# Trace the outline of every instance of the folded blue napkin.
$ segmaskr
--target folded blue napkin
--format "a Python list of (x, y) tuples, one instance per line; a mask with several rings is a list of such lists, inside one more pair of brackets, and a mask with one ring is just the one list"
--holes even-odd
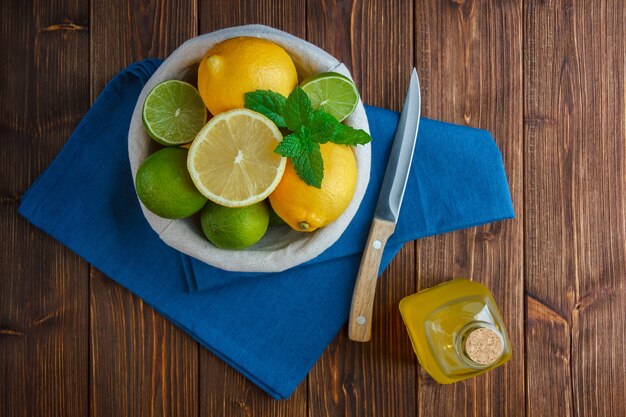
[[(368, 189), (358, 213), (340, 240), (316, 259), (294, 269), (274, 274), (246, 274), (221, 271), (180, 253), (164, 244), (143, 217), (133, 186), (127, 152), (127, 134), (132, 112), (142, 87), (162, 61), (145, 60), (131, 65), (110, 81), (73, 133), (64, 148), (23, 197), (18, 211), (32, 223), (70, 248), (111, 278), (131, 291), (275, 398), (286, 398), (292, 393), (346, 321), (360, 256), (368, 231), (398, 118), (398, 113), (373, 107), (366, 107), (372, 134), (372, 172)], [(381, 271), (385, 268), (404, 243), (417, 238), (513, 217), (514, 213), (500, 152), (487, 131), (422, 119), (412, 168), (398, 225), (384, 252)]]

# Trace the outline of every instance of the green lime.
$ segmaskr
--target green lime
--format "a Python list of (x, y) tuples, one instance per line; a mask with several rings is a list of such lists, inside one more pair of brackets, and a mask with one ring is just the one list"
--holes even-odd
[(334, 116), (339, 122), (348, 117), (355, 109), (359, 101), (359, 95), (355, 85), (350, 79), (338, 73), (330, 72), (316, 74), (306, 79), (299, 85), (306, 93), (310, 99), (314, 109), (320, 109)]
[(269, 226), (280, 226), (288, 224), (281, 218), (278, 215), (273, 209), (269, 203), (269, 200), (267, 205), (269, 212)]
[(207, 111), (197, 89), (189, 83), (177, 80), (170, 80), (161, 83), (151, 90), (145, 100), (142, 114), (144, 124), (150, 137), (162, 144), (168, 146), (176, 146), (193, 141), (206, 122), (207, 116)]
[(137, 172), (136, 179), (136, 190), (139, 198), (148, 210), (161, 217), (174, 219), (188, 217), (199, 211), (205, 205), (207, 200), (195, 187), (187, 170), (187, 149), (173, 147), (171, 148), (164, 148), (151, 155), (142, 163)]
[(225, 249), (244, 249), (258, 242), (263, 236), (268, 228), (269, 218), (269, 211), (265, 202), (263, 201), (247, 206), (234, 208), (226, 207), (209, 201), (201, 212), (201, 224), (204, 233), (211, 243), (220, 248)]

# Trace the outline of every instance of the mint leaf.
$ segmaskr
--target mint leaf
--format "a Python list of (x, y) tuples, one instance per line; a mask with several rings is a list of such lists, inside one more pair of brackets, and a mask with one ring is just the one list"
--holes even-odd
[(274, 151), (281, 155), (290, 158), (298, 176), (307, 184), (320, 189), (323, 177), (323, 161), (319, 145), (310, 139), (305, 128), (301, 127), (297, 133), (290, 134), (284, 138)]
[(292, 163), (299, 177), (307, 184), (320, 189), (323, 178), (323, 172), (324, 166), (320, 148), (318, 143), (310, 142), (312, 145), (307, 152), (303, 152), (299, 157), (292, 159)]
[(269, 90), (259, 90), (245, 94), (245, 107), (265, 115), (279, 127), (286, 128), (294, 133), (285, 136), (275, 150), (279, 155), (289, 158), (298, 176), (307, 184), (321, 189), (324, 165), (319, 144), (330, 142), (347, 145), (368, 144), (372, 138), (364, 130), (357, 130), (342, 124), (332, 115), (321, 110), (313, 110), (309, 97), (300, 87), (296, 87), (287, 98)]
[(360, 129), (355, 129), (349, 126), (341, 124), (337, 124), (333, 137), (330, 141), (338, 144), (353, 145), (364, 144), (368, 143), (372, 140), (371, 136), (364, 131)]
[(246, 108), (262, 114), (267, 117), (279, 127), (286, 127), (284, 116), (284, 109), (286, 101), (286, 98), (280, 94), (269, 90), (255, 90), (257, 91), (245, 93), (245, 106)]
[(332, 140), (339, 123), (335, 117), (323, 111), (318, 110), (313, 113), (312, 119), (308, 127), (310, 136), (313, 141), (319, 143), (325, 143)]
[(297, 158), (303, 151), (303, 146), (301, 143), (301, 139), (295, 132), (284, 137), (283, 139), (275, 149), (274, 151), (284, 157), (292, 158)]
[(284, 116), (287, 128), (295, 133), (300, 127), (308, 125), (312, 119), (313, 115), (313, 111), (310, 99), (304, 91), (300, 87), (296, 87), (291, 93), (287, 99), (284, 109)]

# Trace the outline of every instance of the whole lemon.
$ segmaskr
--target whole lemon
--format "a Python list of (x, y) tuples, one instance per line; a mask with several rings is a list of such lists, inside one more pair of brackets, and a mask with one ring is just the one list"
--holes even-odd
[(284, 49), (271, 41), (250, 37), (238, 37), (226, 40), (213, 47), (201, 60), (198, 71), (198, 90), (206, 106), (211, 114), (215, 115), (231, 109), (244, 107), (244, 94), (256, 90), (271, 90), (287, 97), (297, 84), (297, 74), (295, 66), (290, 57)]
[(320, 189), (310, 186), (300, 179), (290, 161), (288, 161), (282, 179), (278, 186), (269, 197), (270, 203), (275, 212), (291, 227), (296, 231), (310, 232), (327, 225), (340, 216), (349, 205), (355, 193), (357, 180), (357, 169), (356, 160), (352, 149), (348, 146), (329, 142), (320, 145), (322, 157), (324, 164), (324, 176)]

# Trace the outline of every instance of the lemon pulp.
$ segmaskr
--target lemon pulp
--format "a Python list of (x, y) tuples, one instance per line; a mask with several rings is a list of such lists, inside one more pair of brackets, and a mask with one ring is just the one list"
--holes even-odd
[(197, 136), (190, 149), (187, 162), (189, 172), (194, 183), (200, 192), (213, 202), (229, 207), (243, 207), (265, 199), (278, 185), (285, 169), (286, 159), (273, 151), (282, 139), (281, 133), (271, 120), (256, 112), (246, 109), (236, 109), (222, 113), (210, 120)]

